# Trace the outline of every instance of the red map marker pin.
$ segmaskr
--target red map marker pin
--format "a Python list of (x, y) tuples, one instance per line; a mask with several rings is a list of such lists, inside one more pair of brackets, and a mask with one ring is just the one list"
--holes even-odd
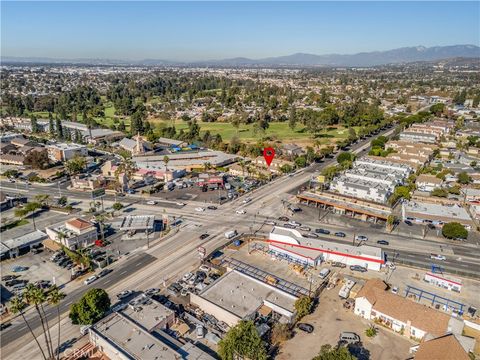
[(270, 166), (270, 165), (273, 160), (275, 155), (275, 151), (273, 148), (269, 147), (268, 148), (264, 148), (263, 153), (264, 158), (268, 166)]

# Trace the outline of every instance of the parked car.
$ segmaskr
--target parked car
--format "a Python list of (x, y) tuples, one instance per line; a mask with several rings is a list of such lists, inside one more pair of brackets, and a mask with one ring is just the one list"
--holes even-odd
[(132, 294), (134, 292), (130, 290), (125, 290), (116, 295), (117, 299), (121, 300), (122, 299), (126, 298)]
[(97, 276), (94, 275), (89, 277), (85, 280), (84, 279), (84, 284), (87, 285), (91, 284), (92, 283), (98, 279)]
[(11, 271), (16, 273), (17, 272), (22, 272), (27, 270), (30, 268), (23, 266), (14, 266), (11, 270)]
[(120, 303), (111, 308), (112, 312), (116, 312), (126, 309), (128, 306), (128, 304), (124, 303)]
[(246, 211), (243, 209), (237, 209), (236, 212), (236, 214), (246, 214)]
[(177, 202), (176, 205), (178, 206), (182, 206), (182, 207), (186, 205), (185, 203), (181, 202)]
[(245, 204), (246, 204), (252, 201), (252, 198), (248, 197), (244, 199), (243, 202)]
[(112, 269), (104, 269), (100, 271), (97, 276), (100, 278), (101, 277), (103, 277), (107, 275), (113, 271)]
[(281, 216), (277, 219), (280, 221), (284, 222), (288, 222), (289, 220), (289, 218), (285, 216)]
[(201, 270), (203, 272), (207, 273), (209, 272), (211, 268), (207, 265), (203, 264), (205, 265), (201, 265), (199, 268), (199, 270)]
[(366, 268), (358, 265), (351, 265), (350, 268), (350, 270), (360, 272), (366, 272), (367, 270)]
[(210, 235), (206, 233), (200, 235), (200, 240), (203, 240), (209, 237)]
[(156, 288), (150, 288), (146, 290), (145, 291), (144, 293), (148, 296), (152, 296), (160, 292), (160, 289)]
[(304, 323), (298, 323), (296, 327), (303, 331), (308, 333), (312, 333), (314, 331), (314, 327), (310, 324)]
[(360, 341), (360, 337), (355, 333), (351, 332), (342, 332), (340, 335), (340, 341), (348, 343), (355, 343)]
[(275, 226), (276, 224), (276, 222), (271, 220), (268, 220), (264, 222), (266, 225), (270, 225)]
[(334, 262), (330, 265), (333, 267), (344, 268), (346, 268), (346, 264), (341, 262)]
[(289, 224), (295, 227), (299, 227), (303, 225), (302, 224), (296, 221), (292, 220), (288, 222)]
[(203, 338), (205, 334), (204, 333), (204, 329), (203, 325), (199, 324), (197, 324), (196, 327), (196, 337), (200, 339), (201, 338)]
[(211, 210), (215, 210), (219, 209), (215, 206), (211, 205), (207, 207), (207, 209)]
[(295, 226), (289, 223), (285, 223), (283, 226), (283, 227), (291, 229), (295, 229)]
[(146, 202), (148, 203), (146, 204), (151, 205), (156, 205), (156, 201), (151, 200)]
[(185, 274), (184, 273), (183, 278), (182, 276), (183, 281), (188, 281), (193, 275), (193, 273), (189, 272)]
[(195, 208), (195, 211), (200, 212), (204, 212), (205, 210), (206, 209), (202, 207), (199, 207)]
[(319, 236), (315, 233), (307, 233), (306, 236), (309, 237), (314, 238), (318, 238)]
[(307, 226), (300, 226), (299, 229), (303, 231), (307, 231), (307, 232), (311, 231), (311, 228)]
[(430, 223), (430, 224), (427, 225), (429, 229), (435, 230), (436, 228), (436, 226)]
[(399, 288), (397, 287), (393, 287), (391, 290), (392, 293), (394, 294), (398, 294), (399, 290)]
[(327, 234), (327, 235), (330, 234), (330, 231), (325, 229), (317, 228), (319, 229), (315, 229), (315, 231), (316, 233)]
[(412, 226), (414, 224), (409, 220), (406, 220), (404, 221), (406, 225), (407, 223), (408, 226)]
[(385, 240), (379, 240), (378, 239), (377, 244), (384, 245), (389, 245), (389, 242)]
[(335, 233), (334, 235), (338, 237), (342, 237), (342, 238), (346, 237), (346, 234), (342, 232), (335, 232)]

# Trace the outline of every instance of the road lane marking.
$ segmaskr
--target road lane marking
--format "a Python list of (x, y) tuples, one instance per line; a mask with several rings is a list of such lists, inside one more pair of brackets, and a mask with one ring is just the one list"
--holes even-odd
[(120, 275), (122, 275), (128, 272), (126, 270), (120, 273), (118, 274)]

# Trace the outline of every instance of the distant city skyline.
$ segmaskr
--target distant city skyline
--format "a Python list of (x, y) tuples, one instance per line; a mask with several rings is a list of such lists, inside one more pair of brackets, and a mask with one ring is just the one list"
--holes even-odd
[(352, 54), (360, 52), (379, 51), (420, 45), (428, 47), (461, 44), (480, 45), (480, 2), (241, 2), (22, 2), (1, 1), (1, 56), (32, 57), (121, 59), (126, 60), (159, 59), (178, 61), (198, 61), (239, 57), (258, 58), (287, 55), (295, 53), (328, 54)]

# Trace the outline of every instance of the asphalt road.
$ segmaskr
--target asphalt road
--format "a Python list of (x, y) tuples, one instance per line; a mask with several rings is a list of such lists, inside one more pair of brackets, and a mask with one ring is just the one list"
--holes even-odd
[[(67, 295), (60, 304), (60, 313), (62, 314), (69, 310), (71, 304), (79, 300), (86, 291), (92, 288), (107, 288), (111, 284), (119, 282), (145, 266), (157, 260), (155, 257), (145, 253), (139, 253), (134, 255), (119, 266), (114, 271), (107, 275), (90, 284), (77, 289)], [(14, 325), (2, 331), (0, 342), (1, 348), (22, 336), (26, 335), (30, 335), (27, 327), (21, 318), (17, 317)], [(40, 320), (36, 313), (29, 312), (26, 316), (30, 326), (34, 329), (38, 328), (41, 324)], [(57, 313), (56, 307), (47, 306), (45, 308), (46, 315), (48, 320), (52, 320), (52, 323), (56, 323)]]

